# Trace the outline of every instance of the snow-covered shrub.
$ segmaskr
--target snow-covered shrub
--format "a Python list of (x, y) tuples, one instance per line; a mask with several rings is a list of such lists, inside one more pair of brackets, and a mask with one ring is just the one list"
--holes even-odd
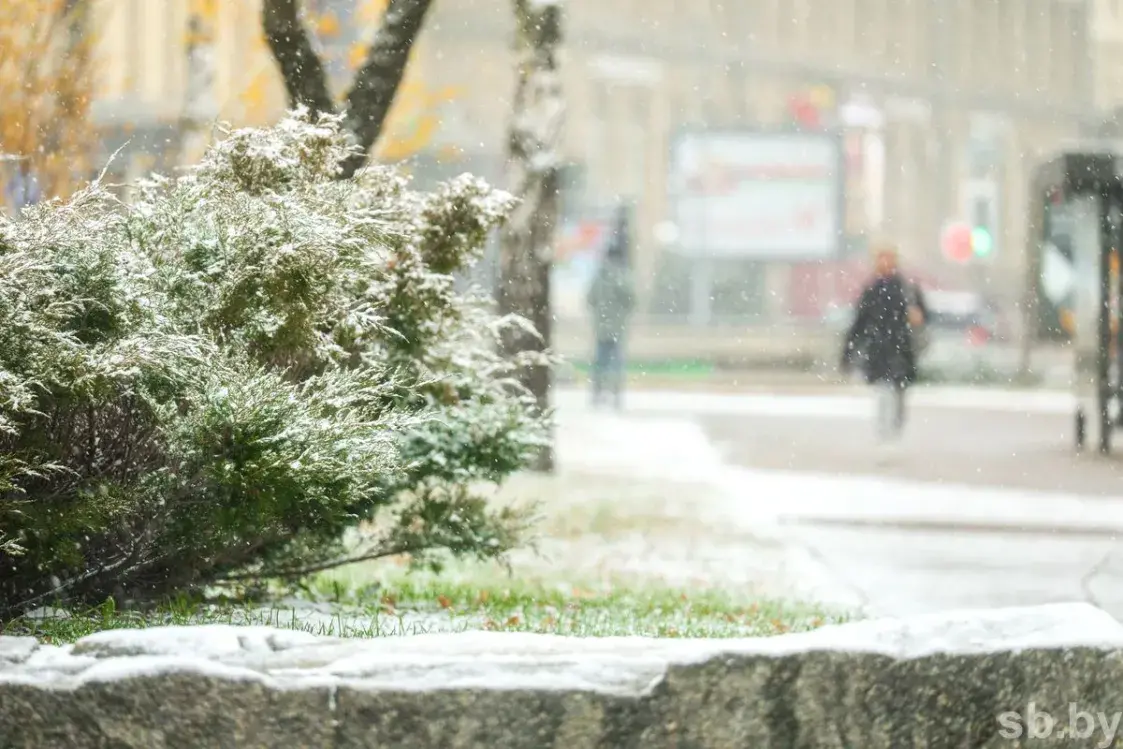
[[(514, 374), (528, 362), (508, 361), (495, 352), (502, 328), (517, 321), (498, 320), (484, 296), (456, 293), (453, 277), (476, 261), (487, 233), (504, 219), (512, 199), (465, 175), (430, 194), (415, 193), (397, 171), (380, 167), (340, 180), (337, 167), (349, 150), (338, 119), (295, 113), (273, 129), (230, 132), (186, 177), (150, 179), (127, 206), (96, 183), (65, 203), (45, 203), (16, 220), (0, 221), (0, 615), (47, 599), (102, 600), (108, 595), (151, 598), (224, 580), (293, 577), (355, 558), (405, 552), (421, 559), (434, 548), (492, 558), (511, 548), (526, 524), (524, 514), (492, 511), (468, 488), (478, 480), (498, 481), (529, 462), (546, 431)], [(351, 530), (368, 529), (357, 543)]]

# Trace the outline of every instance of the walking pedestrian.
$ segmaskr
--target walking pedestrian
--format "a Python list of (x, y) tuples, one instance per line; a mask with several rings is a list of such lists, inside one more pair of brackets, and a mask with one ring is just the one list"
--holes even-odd
[(595, 347), (592, 369), (592, 399), (595, 407), (601, 404), (606, 391), (610, 392), (616, 409), (622, 408), (624, 380), (624, 347), (628, 323), (635, 304), (634, 284), (628, 261), (630, 236), (627, 209), (621, 206), (615, 217), (613, 233), (601, 263), (588, 291), (587, 301), (593, 321)]
[(858, 301), (853, 322), (846, 335), (841, 367), (845, 373), (858, 361), (867, 383), (876, 387), (876, 433), (883, 443), (895, 441), (902, 435), (906, 419), (905, 399), (906, 389), (917, 380), (918, 331), (922, 331), (927, 322), (928, 314), (922, 293), (917, 285), (905, 279), (900, 272), (896, 247), (889, 244), (879, 246), (875, 255), (875, 277), (864, 289)]

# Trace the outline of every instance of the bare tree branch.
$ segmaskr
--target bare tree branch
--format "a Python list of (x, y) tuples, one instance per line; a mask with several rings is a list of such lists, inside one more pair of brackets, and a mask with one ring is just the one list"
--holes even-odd
[(279, 65), (291, 106), (304, 105), (314, 113), (335, 111), (323, 63), (313, 47), (310, 36), (300, 18), (300, 0), (264, 0), (262, 15), (263, 29), (273, 55)]
[[(346, 100), (344, 126), (354, 137), (359, 150), (343, 164), (341, 178), (352, 177), (366, 162), (370, 151), (381, 132), (404, 74), (412, 47), (420, 31), (432, 0), (389, 0), (382, 23), (368, 50), (363, 64), (356, 74)], [(311, 37), (300, 17), (300, 0), (264, 0), (262, 15), (264, 32), (282, 75), (291, 106), (304, 105), (314, 113), (336, 111), (323, 62), (313, 47)]]
[(344, 177), (351, 176), (363, 166), (369, 151), (380, 134), (404, 74), (412, 46), (420, 31), (432, 0), (389, 0), (382, 23), (367, 52), (365, 62), (356, 74), (346, 101), (345, 127), (354, 134), (361, 151), (344, 164)]
[(352, 564), (406, 554), (412, 554), (441, 547), (436, 546), (403, 544), (389, 547), (378, 547), (368, 552), (348, 557), (334, 559), (319, 563), (283, 569), (230, 574), (222, 577), (217, 581), (226, 583), (248, 580), (258, 580), (263, 578), (294, 579)]

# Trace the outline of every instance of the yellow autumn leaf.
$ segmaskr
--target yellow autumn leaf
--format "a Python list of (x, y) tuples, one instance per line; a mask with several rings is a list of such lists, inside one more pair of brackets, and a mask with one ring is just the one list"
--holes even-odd
[(356, 17), (360, 23), (367, 24), (375, 24), (379, 23), (385, 11), (387, 0), (364, 0), (358, 4), (356, 11)]
[(362, 41), (356, 41), (349, 46), (347, 54), (347, 65), (352, 70), (358, 69), (362, 64), (366, 56), (367, 47)]
[(333, 12), (329, 11), (319, 15), (313, 19), (314, 26), (318, 35), (327, 38), (335, 38), (340, 34), (341, 26), (338, 18)]
[(0, 119), (0, 152), (12, 158), (0, 164), (0, 181), (11, 179), (17, 170), (34, 178), (44, 196), (66, 196), (89, 176), (91, 149), (96, 140), (89, 114), (90, 92), (98, 90), (94, 50), (97, 32), (87, 5), (66, 15), (62, 0), (40, 0), (36, 2), (0, 2)]

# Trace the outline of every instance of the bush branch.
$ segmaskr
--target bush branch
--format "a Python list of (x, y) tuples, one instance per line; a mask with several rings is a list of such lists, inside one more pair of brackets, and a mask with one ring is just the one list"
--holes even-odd
[(413, 554), (441, 547), (416, 544), (404, 544), (386, 547), (381, 547), (363, 554), (295, 567), (277, 570), (240, 573), (224, 576), (218, 580), (222, 583), (239, 582), (266, 578), (295, 579), (356, 563), (371, 561), (404, 554)]

